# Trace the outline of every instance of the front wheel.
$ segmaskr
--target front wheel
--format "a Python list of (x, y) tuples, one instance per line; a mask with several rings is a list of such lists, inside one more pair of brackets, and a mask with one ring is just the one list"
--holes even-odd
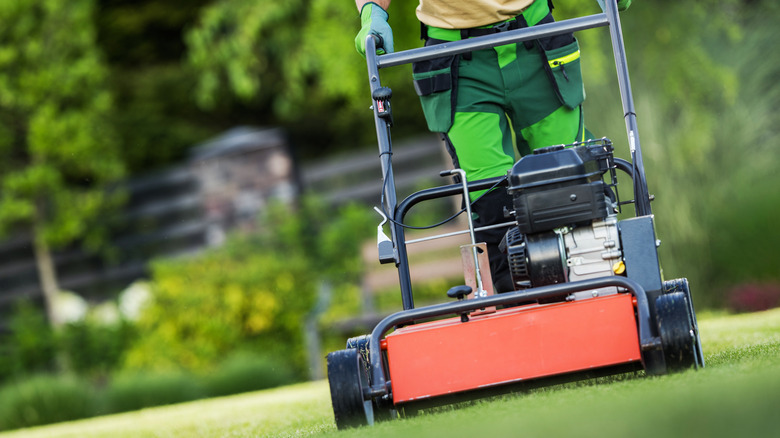
[[(346, 349), (356, 349), (363, 359), (369, 379), (369, 383), (372, 383), (370, 371), (371, 361), (369, 349), (370, 343), (370, 335), (363, 335), (355, 337), (349, 338), (346, 344)], [(372, 401), (375, 422), (389, 421), (397, 418), (398, 414), (391, 401), (386, 398), (377, 398)]]
[(372, 400), (363, 400), (363, 389), (369, 387), (369, 382), (366, 364), (363, 358), (356, 349), (347, 349), (330, 353), (327, 357), (327, 366), (331, 397), (335, 420), (338, 430), (367, 425), (373, 425), (374, 421)]

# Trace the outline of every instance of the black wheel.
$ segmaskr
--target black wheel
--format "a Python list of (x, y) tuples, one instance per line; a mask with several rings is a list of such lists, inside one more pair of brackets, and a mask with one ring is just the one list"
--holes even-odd
[(656, 300), (656, 314), (659, 332), (663, 349), (664, 357), (668, 371), (680, 371), (696, 365), (696, 342), (692, 323), (689, 315), (687, 299), (683, 292), (674, 292), (659, 296)]
[[(346, 345), (346, 349), (356, 349), (365, 362), (366, 372), (369, 377), (369, 383), (371, 383), (370, 363), (371, 364), (369, 349), (370, 341), (370, 335), (362, 335), (356, 337), (348, 338)], [(391, 400), (379, 399), (373, 399), (372, 401), (374, 412), (374, 420), (377, 422), (387, 421), (397, 418), (397, 412), (394, 407)]]
[(664, 281), (664, 294), (667, 294), (677, 292), (681, 292), (685, 294), (687, 300), (689, 317), (693, 328), (695, 339), (695, 356), (696, 362), (695, 364), (697, 368), (703, 368), (705, 365), (703, 351), (701, 343), (697, 321), (694, 308), (688, 280), (685, 278)]
[(327, 357), (327, 366), (331, 397), (335, 420), (338, 429), (343, 429), (373, 424), (374, 420), (372, 401), (363, 399), (363, 389), (369, 387), (369, 382), (365, 362), (357, 349), (347, 349), (330, 353)]

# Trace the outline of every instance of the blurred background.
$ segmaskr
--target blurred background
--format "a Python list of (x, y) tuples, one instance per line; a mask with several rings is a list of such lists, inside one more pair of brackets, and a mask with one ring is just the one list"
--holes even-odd
[[(353, 49), (359, 22), (353, 2), (322, 0), (69, 0), (12, 0), (0, 2), (0, 401), (0, 430), (241, 392), (322, 377), (325, 353), (342, 348), (346, 337), (366, 333), (380, 317), (402, 308), (394, 273), (377, 266), (374, 242), (381, 181), (364, 61)], [(689, 277), (697, 309), (716, 312), (756, 311), (780, 305), (780, 234), (774, 226), (780, 213), (780, 90), (779, 5), (771, 0), (638, 0), (621, 16), (643, 150), (665, 278)], [(383, 84), (393, 89), (395, 163), (400, 196), (439, 183), (438, 171), (451, 166), (435, 136), (427, 133), (407, 65), (382, 71)], [(579, 33), (586, 87), (586, 124), (595, 135), (611, 137), (620, 155), (627, 155), (627, 143), (608, 35), (603, 28)], [(449, 286), (461, 283), (458, 254), (432, 247), (413, 258), (449, 268), (414, 280), (417, 304), (440, 300)], [(397, 51), (420, 46), (414, 0), (395, 0), (389, 12)], [(409, 219), (417, 226), (437, 222), (453, 213), (452, 202), (423, 207)], [(595, 0), (557, 1), (557, 19), (599, 12)]]

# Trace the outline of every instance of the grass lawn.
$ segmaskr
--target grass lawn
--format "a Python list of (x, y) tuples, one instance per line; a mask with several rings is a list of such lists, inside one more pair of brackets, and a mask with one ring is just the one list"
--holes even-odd
[(707, 369), (659, 377), (647, 378), (632, 375), (542, 389), (528, 393), (489, 400), (356, 430), (337, 432), (333, 422), (327, 382), (321, 381), (235, 396), (206, 400), (0, 434), (0, 438), (65, 437), (328, 437), (376, 436), (381, 437), (496, 437), (500, 436), (547, 437), (569, 436), (586, 437), (780, 437), (780, 308), (760, 313), (737, 315), (704, 314), (698, 316)]

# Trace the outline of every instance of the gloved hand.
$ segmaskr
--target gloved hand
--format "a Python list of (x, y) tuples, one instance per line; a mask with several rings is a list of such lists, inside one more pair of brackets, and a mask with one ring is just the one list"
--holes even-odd
[(628, 9), (630, 7), (632, 0), (618, 0), (617, 2), (619, 11), (624, 11)]
[(387, 22), (389, 15), (383, 8), (374, 3), (366, 3), (361, 9), (360, 17), (361, 19), (361, 29), (355, 39), (355, 45), (358, 52), (365, 57), (365, 42), (367, 35), (371, 34), (379, 36), (382, 40), (377, 42), (377, 54), (393, 53), (393, 39), (392, 30)]

